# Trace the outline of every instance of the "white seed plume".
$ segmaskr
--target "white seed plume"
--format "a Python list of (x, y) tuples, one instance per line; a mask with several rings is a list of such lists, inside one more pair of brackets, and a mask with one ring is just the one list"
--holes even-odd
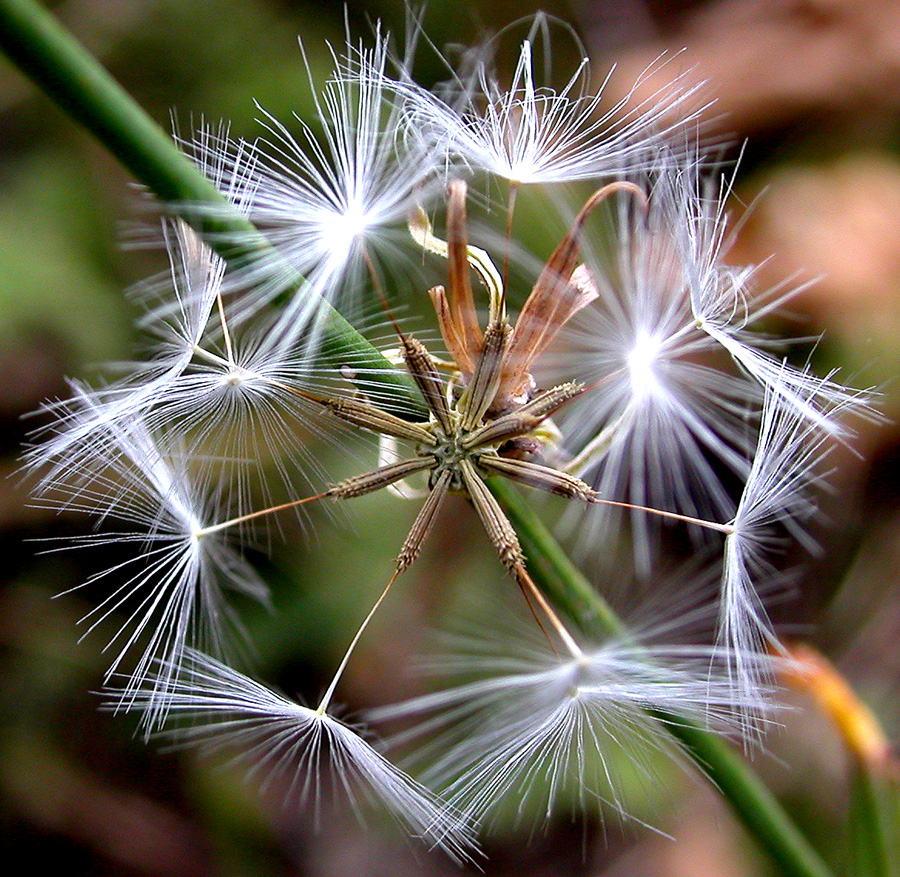
[[(781, 653), (781, 648), (769, 622), (755, 583), (778, 579), (772, 559), (782, 547), (785, 533), (810, 548), (815, 548), (802, 528), (816, 508), (809, 491), (822, 476), (821, 462), (829, 452), (828, 433), (822, 433), (816, 421), (807, 418), (809, 396), (797, 406), (789, 401), (784, 389), (776, 384), (767, 390), (756, 451), (732, 526), (734, 531), (725, 539), (719, 631), (719, 639), (728, 656), (736, 700), (752, 698), (754, 691), (769, 684), (770, 680), (759, 674), (764, 665), (744, 660), (746, 654), (768, 650)], [(810, 397), (819, 397), (814, 388)], [(835, 411), (823, 413), (830, 418)]]
[[(399, 138), (401, 109), (385, 69), (388, 59), (388, 37), (378, 34), (374, 49), (348, 47), (347, 56), (334, 56), (334, 76), (314, 99), (323, 130), (320, 138), (301, 119), (302, 136), (298, 139), (289, 128), (264, 110), (263, 123), (271, 136), (255, 151), (258, 162), (257, 186), (251, 218), (261, 227), (282, 258), (305, 277), (309, 283), (294, 293), (285, 310), (279, 327), (284, 343), (314, 348), (323, 299), (345, 311), (353, 306), (358, 274), (367, 259), (379, 259), (384, 264), (396, 262), (409, 238), (404, 224), (415, 199), (424, 195), (436, 170), (432, 157)], [(265, 261), (251, 270), (247, 281), (256, 283), (254, 295), (262, 301), (282, 290), (272, 265)]]
[(750, 327), (804, 290), (809, 283), (791, 287), (788, 282), (757, 295), (752, 291), (754, 267), (735, 268), (722, 262), (732, 241), (725, 205), (732, 183), (724, 178), (717, 188), (711, 177), (702, 175), (702, 162), (692, 161), (671, 178), (672, 194), (666, 201), (689, 292), (691, 308), (698, 327), (725, 350), (748, 376), (766, 391), (777, 390), (788, 404), (794, 407), (819, 428), (836, 436), (846, 436), (846, 425), (832, 416), (835, 409), (852, 408), (858, 415), (877, 420), (878, 416), (871, 407), (872, 394), (846, 388), (832, 380), (817, 377), (806, 370), (792, 367), (765, 350), (772, 347), (770, 339), (751, 331)]
[[(352, 804), (376, 801), (409, 830), (463, 863), (473, 854), (473, 823), (490, 819), (512, 799), (521, 820), (545, 818), (565, 807), (625, 809), (616, 768), (623, 761), (652, 783), (649, 751), (681, 756), (660, 725), (683, 720), (758, 742), (768, 719), (776, 638), (759, 596), (776, 574), (775, 553), (784, 534), (804, 543), (803, 520), (815, 509), (806, 492), (832, 437), (846, 438), (845, 411), (871, 416), (870, 397), (783, 363), (756, 325), (796, 292), (786, 285), (754, 295), (754, 271), (724, 264), (731, 237), (723, 204), (731, 186), (691, 141), (685, 120), (666, 121), (695, 94), (679, 81), (629, 110), (626, 99), (605, 112), (583, 59), (559, 91), (541, 82), (535, 68), (548, 20), (539, 16), (522, 43), (508, 88), (493, 68), (496, 40), (482, 47), (438, 94), (412, 82), (411, 51), (398, 63), (379, 28), (373, 49), (349, 44), (314, 102), (322, 129), (298, 119), (299, 131), (261, 109), (268, 141), (252, 146), (204, 126), (184, 147), (240, 214), (251, 219), (274, 245), (261, 256), (227, 264), (181, 220), (164, 221), (170, 271), (144, 289), (145, 327), (156, 335), (154, 353), (125, 377), (92, 391), (74, 382), (72, 400), (48, 406), (58, 415), (46, 444), (29, 452), (28, 464), (42, 470), (38, 502), (99, 517), (102, 530), (75, 542), (135, 551), (81, 586), (106, 593), (83, 620), (88, 629), (113, 626), (109, 677), (124, 680), (110, 707), (138, 711), (146, 734), (177, 718), (172, 740), (231, 752), (318, 809), (327, 775)], [(328, 709), (349, 659), (397, 576), (412, 566), (452, 505), (450, 494), (468, 497), (500, 560), (527, 599), (538, 626), (566, 652), (562, 658), (542, 642), (518, 658), (498, 639), (460, 654), (452, 687), (376, 713), (381, 718), (418, 718), (406, 740), (434, 735), (421, 752), (447, 803), (398, 770)], [(229, 588), (265, 602), (267, 590), (231, 543), (279, 511), (353, 499), (384, 488), (425, 498), (396, 557), (394, 573), (351, 641), (317, 710), (293, 702), (223, 664), (237, 622), (223, 591)], [(628, 538), (646, 595), (662, 542), (659, 521), (679, 521), (705, 562), (723, 550), (715, 645), (663, 645), (634, 633), (582, 646), (536, 584), (541, 558), (525, 514), (500, 502), (493, 477), (552, 494), (575, 510), (577, 551), (597, 562), (617, 562)], [(360, 318), (404, 294), (432, 303), (443, 350), (438, 355), (388, 313), (391, 335), (381, 376), (356, 367), (354, 333), (325, 348), (342, 330), (333, 304), (355, 329), (369, 331)], [(320, 473), (306, 437), (334, 440), (352, 430), (380, 445), (380, 464), (313, 490)], [(530, 255), (516, 233), (533, 218), (566, 224), (563, 236)], [(519, 186), (586, 180), (596, 188), (576, 213), (562, 204), (568, 187)], [(654, 629), (678, 634), (683, 589)], [(216, 226), (217, 207), (192, 204), (176, 208)], [(402, 412), (401, 381), (421, 396), (422, 412)], [(508, 193), (505, 222), (494, 223), (498, 181)], [(627, 509), (632, 528), (610, 527), (610, 508)], [(675, 133), (683, 146), (664, 146), (661, 137)], [(282, 478), (274, 488), (265, 484), (269, 468)], [(245, 253), (247, 240), (221, 239)]]
[[(722, 654), (707, 646), (654, 646), (622, 637), (597, 648), (586, 648), (580, 657), (559, 657), (544, 644), (510, 653), (509, 642), (467, 640), (447, 669), (477, 679), (371, 713), (377, 721), (414, 717), (421, 723), (398, 739), (431, 734), (421, 754), (430, 763), (425, 779), (442, 790), (449, 803), (478, 821), (489, 820), (512, 805), (516, 820), (537, 822), (574, 807), (595, 812), (603, 802), (623, 816), (628, 814), (618, 792), (623, 766), (652, 784), (652, 754), (660, 752), (677, 757), (677, 748), (659, 722), (683, 720), (737, 734), (748, 734), (746, 714), (751, 712), (760, 720), (768, 701), (760, 688), (749, 702), (737, 704)], [(747, 662), (770, 660), (758, 654), (746, 655)]]
[[(132, 547), (135, 555), (95, 574), (73, 590), (105, 582), (110, 588), (108, 595), (81, 620), (88, 625), (85, 635), (108, 621), (119, 625), (107, 648), (116, 650), (107, 678), (124, 666), (128, 652), (143, 650), (130, 672), (123, 694), (123, 703), (140, 688), (153, 692), (144, 714), (148, 729), (163, 722), (168, 708), (169, 690), (189, 644), (224, 654), (231, 652), (235, 633), (241, 634), (241, 626), (224, 598), (223, 586), (268, 603), (268, 590), (244, 559), (226, 543), (223, 533), (205, 533), (214, 519), (215, 507), (189, 479), (188, 460), (163, 452), (139, 420), (121, 428), (108, 423), (104, 440), (96, 442), (93, 455), (74, 473), (59, 466), (42, 484), (41, 502), (57, 509), (90, 513), (105, 522), (122, 522), (129, 528), (76, 538), (75, 546), (104, 546), (118, 543)], [(158, 660), (165, 672), (155, 672), (151, 669)], [(86, 410), (90, 411), (90, 396), (81, 399)]]
[[(735, 371), (724, 356), (717, 356), (717, 343), (698, 328), (691, 307), (684, 267), (675, 239), (679, 230), (670, 226), (674, 180), (684, 170), (685, 159), (662, 150), (654, 169), (642, 182), (649, 195), (646, 207), (624, 192), (617, 197), (610, 222), (616, 245), (607, 251), (585, 239), (583, 272), (598, 293), (592, 303), (580, 310), (563, 329), (555, 349), (548, 354), (540, 374), (545, 381), (578, 380), (587, 389), (555, 416), (571, 457), (566, 470), (590, 480), (603, 497), (724, 520), (734, 515), (734, 501), (722, 482), (723, 471), (746, 477), (749, 430), (746, 415), (761, 399), (758, 385)], [(631, 515), (638, 560), (645, 569), (650, 567), (653, 523), (637, 511)], [(585, 514), (575, 509), (570, 515), (598, 537), (610, 526), (610, 512), (594, 507)]]
[(361, 816), (359, 805), (362, 801), (383, 807), (406, 829), (461, 863), (468, 861), (476, 851), (471, 825), (430, 791), (387, 761), (355, 730), (322, 709), (310, 709), (291, 700), (205, 654), (191, 649), (179, 667), (159, 663), (141, 688), (128, 694), (127, 704), (130, 709), (153, 710), (158, 682), (168, 685), (168, 714), (179, 726), (163, 733), (179, 745), (200, 745), (208, 751), (225, 751), (249, 766), (252, 776), (264, 776), (266, 784), (284, 780), (291, 787), (288, 796), (313, 805), (319, 812), (327, 775), (334, 780), (333, 792), (341, 793)]
[[(605, 80), (598, 87), (591, 80), (588, 58), (582, 58), (565, 86), (559, 90), (536, 81), (533, 58), (535, 41), (548, 26), (547, 17), (539, 16), (522, 44), (510, 86), (501, 86), (490, 57), (493, 47), (488, 46), (465, 81), (458, 78), (445, 99), (405, 82), (402, 90), (408, 99), (408, 131), (416, 141), (444, 151), (450, 163), (460, 161), (471, 169), (486, 171), (514, 184), (549, 183), (617, 177), (641, 170), (654, 146), (659, 145), (672, 128), (681, 128), (692, 118), (691, 114), (667, 125), (663, 119), (677, 107), (684, 105), (697, 89), (684, 87), (678, 81), (630, 107), (632, 93), (607, 108), (602, 107)], [(635, 91), (652, 72), (651, 68), (634, 87)]]
[[(48, 408), (57, 415), (51, 435), (28, 452), (25, 462), (35, 469), (47, 463), (76, 469), (82, 460), (89, 459), (97, 452), (97, 445), (142, 416), (161, 400), (166, 398), (173, 385), (184, 373), (203, 334), (220, 290), (225, 266), (186, 224), (180, 220), (162, 225), (170, 266), (167, 286), (172, 294), (166, 296), (166, 306), (153, 306), (155, 332), (160, 340), (155, 357), (146, 362), (131, 365), (129, 377), (99, 389), (91, 391), (76, 381), (71, 383), (73, 394), (70, 400), (50, 404)], [(154, 297), (159, 293), (159, 284), (152, 284)]]

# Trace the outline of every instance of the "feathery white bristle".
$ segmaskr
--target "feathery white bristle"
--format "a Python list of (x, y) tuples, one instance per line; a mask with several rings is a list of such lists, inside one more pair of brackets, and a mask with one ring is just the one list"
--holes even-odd
[(603, 93), (609, 77), (598, 85), (592, 81), (588, 59), (583, 57), (561, 90), (535, 80), (533, 51), (538, 30), (546, 28), (547, 18), (540, 18), (521, 44), (516, 67), (509, 87), (502, 87), (488, 51), (483, 53), (465, 80), (459, 80), (445, 99), (405, 81), (399, 89), (407, 99), (407, 127), (410, 137), (427, 148), (445, 152), (449, 164), (460, 162), (471, 170), (483, 170), (515, 184), (556, 183), (624, 176), (643, 169), (652, 153), (674, 131), (683, 129), (696, 114), (685, 112), (673, 123), (676, 108), (684, 108), (700, 86), (675, 77), (673, 84), (657, 90), (636, 104), (632, 99), (637, 91), (664, 63), (657, 63), (643, 74), (630, 93), (609, 107), (602, 107)]
[[(623, 763), (652, 783), (651, 752), (677, 755), (677, 747), (659, 722), (685, 720), (722, 731), (753, 738), (771, 708), (770, 694), (758, 688), (746, 702), (736, 702), (725, 656), (711, 647), (657, 645), (626, 637), (614, 638), (598, 648), (586, 648), (582, 658), (563, 660), (542, 643), (525, 649), (519, 637), (517, 653), (510, 654), (508, 643), (495, 636), (489, 641), (467, 639), (464, 650), (449, 662), (448, 671), (479, 678), (370, 713), (374, 721), (415, 718), (419, 724), (398, 739), (426, 736), (422, 752), (428, 766), (425, 777), (443, 791), (450, 804), (478, 821), (488, 820), (512, 802), (517, 820), (541, 820), (574, 806), (594, 812), (601, 802), (626, 817), (626, 806), (619, 794)], [(768, 663), (771, 659), (754, 651), (741, 657), (748, 663)]]
[[(766, 392), (757, 446), (732, 526), (735, 531), (726, 538), (724, 554), (719, 638), (727, 653), (733, 657), (729, 662), (738, 699), (769, 683), (768, 679), (759, 677), (759, 665), (745, 665), (740, 656), (753, 651), (781, 651), (757, 590), (758, 584), (778, 578), (772, 560), (777, 555), (783, 533), (809, 548), (811, 541), (804, 531), (804, 524), (816, 510), (809, 491), (824, 474), (821, 464), (832, 448), (830, 432), (820, 430), (817, 420), (808, 416), (808, 405), (822, 397), (813, 386), (797, 405), (790, 400), (776, 378)], [(825, 410), (823, 416), (830, 417), (833, 412)]]
[(265, 778), (265, 782), (285, 781), (290, 789), (289, 795), (320, 810), (325, 774), (332, 776), (336, 788), (355, 805), (361, 799), (384, 808), (406, 829), (461, 863), (471, 861), (476, 849), (471, 822), (385, 759), (355, 730), (324, 711), (310, 709), (291, 700), (196, 649), (188, 649), (185, 661), (174, 667), (158, 661), (143, 686), (108, 704), (112, 709), (154, 710), (158, 683), (167, 685), (167, 716), (179, 726), (162, 733), (178, 745), (199, 745), (208, 750), (227, 752), (248, 766), (252, 775)]
[[(109, 522), (116, 521), (136, 529), (117, 529), (74, 539), (74, 547), (121, 545), (133, 547), (133, 556), (97, 573), (73, 590), (100, 583), (109, 585), (108, 595), (83, 618), (88, 633), (115, 617), (118, 627), (107, 647), (116, 653), (106, 676), (119, 671), (131, 651), (143, 649), (128, 678), (123, 699), (135, 693), (153, 675), (153, 699), (144, 716), (149, 729), (163, 722), (168, 708), (168, 691), (189, 644), (228, 654), (235, 631), (240, 635), (241, 626), (225, 600), (223, 588), (239, 591), (266, 603), (269, 591), (246, 561), (224, 541), (224, 535), (198, 536), (215, 518), (215, 506), (190, 479), (189, 460), (159, 448), (142, 422), (133, 420), (127, 427), (110, 424), (75, 473), (59, 465), (43, 480), (41, 503), (60, 510), (89, 513)], [(171, 671), (168, 677), (151, 671), (156, 660)], [(90, 410), (91, 397), (84, 395), (83, 404)]]
[[(385, 70), (388, 58), (387, 38), (379, 37), (373, 49), (348, 50), (347, 57), (334, 56), (335, 72), (321, 92), (313, 95), (323, 131), (319, 137), (303, 121), (299, 138), (284, 124), (263, 109), (263, 123), (270, 136), (256, 148), (257, 174), (251, 218), (265, 233), (280, 258), (305, 277), (308, 285), (295, 292), (285, 307), (278, 331), (294, 345), (312, 349), (324, 301), (343, 309), (352, 306), (359, 273), (365, 268), (364, 257), (388, 263), (410, 245), (405, 221), (413, 205), (433, 187), (436, 168), (433, 156), (398, 137), (402, 111)], [(262, 300), (280, 291), (263, 277), (272, 270), (266, 261), (249, 269), (256, 287), (254, 294)]]

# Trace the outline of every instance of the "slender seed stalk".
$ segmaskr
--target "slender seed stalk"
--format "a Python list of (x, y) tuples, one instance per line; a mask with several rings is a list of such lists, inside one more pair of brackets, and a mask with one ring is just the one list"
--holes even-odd
[(214, 533), (284, 510), (298, 507), (307, 503), (320, 500), (335, 495), (335, 489), (333, 488), (321, 493), (258, 510), (212, 525), (196, 530), (193, 534), (193, 538), (201, 538)]
[(720, 532), (726, 535), (732, 535), (736, 532), (733, 524), (722, 524), (708, 520), (640, 505), (598, 498), (591, 498), (591, 503), (596, 504), (640, 511), (660, 517), (692, 524), (703, 528)]
[(227, 322), (221, 292), (216, 297), (217, 310), (219, 317), (228, 363), (231, 367), (235, 365), (231, 334)]
[(508, 194), (507, 213), (506, 235), (505, 240), (506, 244), (504, 252), (502, 276), (503, 280), (503, 293), (505, 299), (509, 282), (509, 275), (512, 240), (512, 235), (515, 207), (519, 190), (519, 184), (514, 181), (510, 181)]
[(516, 578), (523, 584), (534, 598), (562, 640), (569, 652), (575, 660), (581, 660), (584, 656), (583, 651), (577, 643), (549, 602), (527, 571), (523, 564), (518, 564), (515, 569)]
[(327, 710), (336, 688), (354, 649), (366, 628), (385, 598), (396, 579), (402, 570), (397, 568), (378, 598), (367, 614), (347, 648), (341, 661), (316, 710), (319, 715), (324, 715)]
[(232, 362), (212, 352), (206, 350), (198, 345), (195, 345), (192, 351), (193, 355), (204, 360), (208, 363), (217, 366), (227, 368), (233, 366)]

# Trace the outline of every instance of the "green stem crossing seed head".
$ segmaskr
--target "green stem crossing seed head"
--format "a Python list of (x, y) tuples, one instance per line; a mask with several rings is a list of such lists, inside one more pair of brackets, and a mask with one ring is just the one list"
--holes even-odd
[[(577, 271), (578, 238), (587, 214), (612, 193), (623, 188), (645, 205), (646, 195), (632, 184), (610, 184), (593, 195), (577, 216), (571, 231), (557, 248), (518, 318), (529, 327), (522, 332), (494, 309), (483, 333), (478, 323), (468, 274), (470, 263), (465, 220), (465, 184), (456, 181), (450, 185), (448, 203), (448, 242), (442, 253), (449, 259), (449, 294), (431, 295), (445, 339), (455, 339), (450, 347), (460, 374), (447, 381), (423, 342), (398, 330), (405, 367), (426, 403), (430, 417), (427, 423), (408, 422), (366, 400), (317, 397), (302, 393), (337, 418), (378, 435), (411, 443), (414, 455), (339, 482), (321, 494), (261, 511), (203, 530), (199, 535), (294, 505), (328, 497), (350, 500), (422, 473), (427, 474), (427, 496), (398, 554), (395, 572), (375, 607), (379, 605), (398, 575), (415, 561), (449, 493), (461, 494), (470, 500), (502, 564), (514, 577), (530, 605), (534, 599), (573, 657), (580, 655), (580, 649), (548, 602), (540, 595), (526, 569), (524, 554), (515, 530), (484, 481), (493, 474), (551, 493), (587, 503), (623, 506), (730, 534), (733, 527), (671, 512), (607, 500), (579, 478), (531, 459), (523, 459), (515, 440), (529, 438), (540, 448), (539, 427), (559, 408), (582, 393), (582, 385), (565, 383), (538, 392), (527, 368), (565, 322), (583, 306), (563, 293)], [(328, 692), (333, 690), (352, 649), (374, 612), (374, 606), (354, 639)], [(509, 391), (511, 374), (515, 392)], [(486, 253), (477, 259), (483, 266)]]

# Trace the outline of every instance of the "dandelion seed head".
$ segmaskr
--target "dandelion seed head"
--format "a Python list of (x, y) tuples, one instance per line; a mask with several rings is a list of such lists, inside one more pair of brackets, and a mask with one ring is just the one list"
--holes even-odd
[[(305, 277), (309, 285), (295, 293), (282, 321), (282, 329), (294, 345), (314, 349), (323, 300), (344, 309), (356, 306), (364, 261), (372, 260), (391, 267), (404, 262), (404, 245), (408, 245), (406, 218), (417, 197), (425, 197), (434, 188), (440, 157), (399, 137), (403, 110), (396, 84), (387, 73), (389, 38), (379, 31), (374, 48), (348, 46), (344, 56), (333, 51), (334, 70), (324, 89), (314, 91), (314, 100), (322, 128), (318, 133), (301, 120), (299, 133), (266, 111), (261, 110), (268, 137), (256, 146), (257, 184), (250, 218), (264, 230), (278, 257)], [(253, 299), (260, 308), (282, 291), (284, 285), (267, 278), (274, 264), (272, 259), (247, 271), (247, 285), (254, 289)]]
[[(603, 94), (608, 78), (597, 85), (579, 39), (571, 28), (542, 14), (530, 20), (528, 35), (519, 44), (517, 63), (507, 86), (495, 69), (494, 56), (509, 27), (481, 49), (470, 69), (454, 78), (439, 97), (406, 80), (398, 85), (406, 100), (407, 129), (412, 140), (446, 153), (448, 164), (461, 163), (472, 170), (485, 171), (513, 184), (546, 184), (626, 176), (649, 165), (648, 156), (669, 135), (682, 130), (694, 115), (686, 111), (676, 124), (669, 116), (676, 107), (684, 107), (698, 88), (679, 81), (634, 104), (631, 95), (604, 107)], [(564, 86), (555, 87), (536, 70), (535, 46), (549, 47), (551, 26), (558, 26), (573, 41), (579, 57)], [(660, 60), (640, 77), (634, 91), (666, 62)], [(542, 67), (549, 73), (551, 59), (545, 56)]]
[[(45, 448), (31, 453), (30, 464), (48, 466), (37, 497), (54, 508), (96, 515), (103, 531), (76, 540), (83, 545), (112, 544), (135, 552), (83, 583), (108, 590), (83, 620), (88, 631), (112, 623), (108, 680), (122, 681), (111, 708), (138, 712), (145, 733), (163, 728), (175, 743), (237, 753), (255, 775), (318, 808), (326, 773), (353, 808), (373, 800), (405, 828), (462, 862), (472, 857), (473, 827), (511, 800), (520, 819), (546, 819), (563, 808), (629, 810), (618, 772), (623, 763), (652, 788), (654, 754), (681, 759), (660, 723), (685, 720), (756, 743), (770, 721), (774, 635), (761, 598), (782, 533), (808, 545), (801, 521), (815, 508), (808, 495), (829, 437), (844, 435), (839, 414), (869, 410), (870, 397), (782, 362), (772, 341), (753, 330), (796, 289), (754, 290), (754, 270), (724, 264), (732, 235), (724, 205), (732, 185), (687, 134), (692, 118), (665, 121), (693, 92), (679, 82), (629, 109), (627, 98), (606, 109), (581, 53), (561, 89), (543, 82), (535, 65), (548, 19), (538, 16), (521, 42), (509, 84), (494, 70), (495, 40), (470, 57), (475, 62), (438, 93), (417, 86), (405, 59), (392, 76), (389, 40), (378, 28), (373, 49), (349, 43), (313, 100), (318, 121), (281, 121), (261, 108), (265, 139), (251, 146), (205, 127), (185, 147), (241, 216), (252, 220), (271, 244), (259, 257), (228, 265), (183, 221), (164, 222), (168, 277), (145, 288), (146, 326), (156, 337), (155, 356), (125, 377), (93, 391), (76, 383)], [(396, 558), (394, 574), (355, 635), (317, 710), (295, 702), (222, 663), (241, 628), (225, 592), (232, 589), (265, 603), (268, 592), (237, 547), (252, 528), (289, 506), (349, 499), (385, 488), (410, 496), (426, 483), (422, 505)], [(404, 739), (423, 741), (424, 778), (443, 798), (392, 765), (356, 729), (327, 712), (345, 668), (394, 579), (416, 561), (452, 493), (468, 497), (501, 562), (525, 594), (545, 637), (534, 646), (495, 636), (449, 658), (456, 676), (440, 690), (378, 713), (378, 719), (420, 719)], [(641, 629), (581, 640), (570, 632), (531, 577), (532, 561), (492, 479), (502, 477), (570, 500), (564, 519), (582, 557), (633, 555), (635, 569), (647, 582), (664, 547), (659, 520), (689, 530), (697, 555), (721, 558), (715, 643), (684, 638), (678, 598), (664, 606), (656, 637)], [(440, 359), (396, 322), (381, 361), (359, 335), (363, 291), (432, 300), (445, 353)], [(546, 199), (571, 228), (550, 257), (526, 254), (515, 234), (543, 191), (516, 193), (517, 185), (593, 180), (597, 189), (577, 214), (562, 206), (565, 191)], [(354, 429), (378, 438), (378, 465), (322, 489), (316, 444)], [(511, 183), (508, 211), (495, 253), (470, 245), (464, 174), (473, 176), (471, 202), (488, 209), (496, 181)], [(414, 263), (422, 276), (442, 259), (440, 284), (385, 284)], [(507, 294), (526, 273), (535, 282), (514, 323), (507, 315)], [(397, 398), (417, 391), (426, 417), (412, 417)], [(272, 501), (269, 467), (291, 499)], [(532, 531), (539, 562), (558, 563)], [(608, 526), (624, 506), (631, 528)], [(187, 215), (215, 216), (215, 209), (191, 204)], [(683, 146), (662, 144), (674, 132)]]

